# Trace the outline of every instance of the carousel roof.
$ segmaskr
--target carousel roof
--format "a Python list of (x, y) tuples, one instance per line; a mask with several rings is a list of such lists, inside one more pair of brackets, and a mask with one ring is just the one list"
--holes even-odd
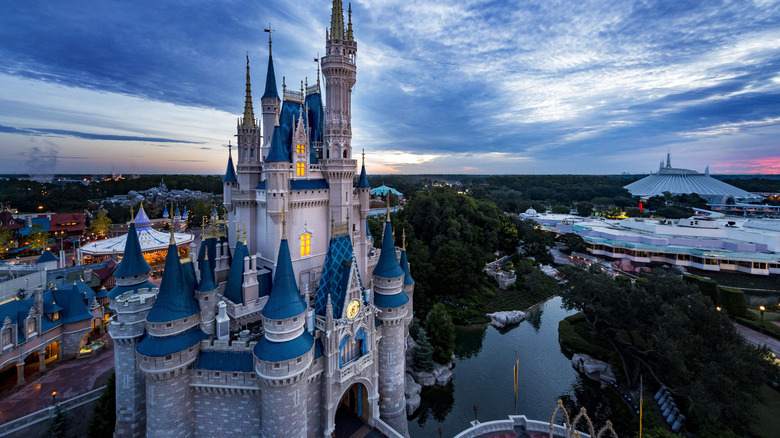
[[(152, 229), (151, 222), (142, 206), (141, 206), (134, 220), (135, 227), (142, 252), (163, 250), (168, 247), (170, 240), (170, 234)], [(108, 239), (92, 242), (82, 247), (83, 254), (94, 255), (124, 254), (128, 233), (120, 236)], [(174, 233), (175, 244), (178, 246), (191, 243), (194, 239), (193, 235), (185, 233)]]

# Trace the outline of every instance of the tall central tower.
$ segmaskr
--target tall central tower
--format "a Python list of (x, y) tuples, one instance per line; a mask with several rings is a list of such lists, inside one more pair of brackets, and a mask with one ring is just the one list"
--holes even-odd
[(325, 124), (322, 167), (330, 186), (330, 207), (334, 220), (338, 222), (347, 222), (352, 194), (352, 183), (356, 168), (357, 162), (352, 159), (351, 133), (351, 92), (356, 80), (356, 59), (357, 45), (353, 38), (350, 6), (347, 27), (344, 26), (343, 7), (341, 0), (334, 0), (332, 8), (331, 28), (326, 34), (326, 54), (322, 59), (322, 71), (325, 78), (326, 96)]

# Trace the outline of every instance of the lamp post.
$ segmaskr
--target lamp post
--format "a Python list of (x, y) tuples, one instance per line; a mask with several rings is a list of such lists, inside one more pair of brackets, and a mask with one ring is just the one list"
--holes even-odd
[(764, 307), (763, 305), (759, 307), (761, 318), (761, 332), (763, 335), (764, 329), (764, 321), (765, 305)]

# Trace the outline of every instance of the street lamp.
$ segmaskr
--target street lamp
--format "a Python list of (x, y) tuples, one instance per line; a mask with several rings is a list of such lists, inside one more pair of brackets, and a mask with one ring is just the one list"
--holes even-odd
[(718, 312), (721, 312), (722, 308), (719, 306), (717, 306), (716, 309)]
[(764, 307), (763, 305), (759, 307), (761, 318), (761, 333), (763, 333), (764, 329), (764, 321), (765, 305)]

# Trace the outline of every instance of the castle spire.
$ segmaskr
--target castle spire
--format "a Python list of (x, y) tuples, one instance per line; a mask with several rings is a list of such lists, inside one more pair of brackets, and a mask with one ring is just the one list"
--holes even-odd
[(331, 39), (344, 40), (344, 29), (343, 6), (341, 0), (333, 0), (332, 9), (331, 26), (330, 35)]
[(271, 47), (272, 47), (271, 32), (273, 32), (269, 24), (268, 28), (263, 30), (269, 34), (269, 54), (265, 88), (262, 98), (270, 98), (268, 97), (279, 99), (276, 82)]
[(255, 128), (255, 122), (253, 110), (251, 94), (250, 71), (249, 58), (247, 52), (246, 59), (247, 63), (246, 68), (247, 71), (246, 76), (246, 93), (244, 113), (242, 126), (245, 128)]
[(232, 146), (229, 140), (228, 149), (229, 147), (229, 158), (225, 175), (222, 180), (223, 183), (228, 182), (237, 182), (237, 175), (236, 175), (232, 159)]
[(367, 174), (365, 168), (365, 152), (363, 149), (362, 156), (362, 161), (361, 172), (359, 178), (358, 183), (356, 188), (361, 189), (371, 189), (367, 179)]
[(351, 7), (351, 3), (352, 2), (348, 3), (348, 26), (346, 35), (346, 39), (350, 41), (354, 40), (353, 39), (353, 34), (351, 16), (352, 12)]

